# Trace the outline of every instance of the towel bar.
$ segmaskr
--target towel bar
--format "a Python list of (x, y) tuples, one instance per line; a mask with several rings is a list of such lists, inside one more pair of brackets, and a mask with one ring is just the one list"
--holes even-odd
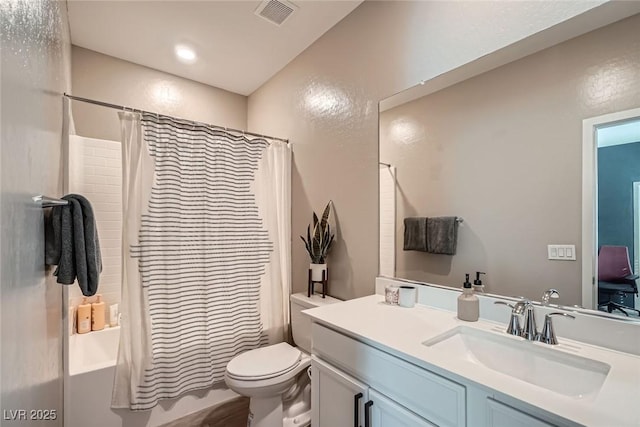
[(68, 204), (68, 202), (69, 201), (60, 199), (52, 198), (45, 196), (41, 195), (37, 195), (32, 198), (34, 202), (41, 204), (41, 208), (45, 208), (57, 206), (63, 206)]

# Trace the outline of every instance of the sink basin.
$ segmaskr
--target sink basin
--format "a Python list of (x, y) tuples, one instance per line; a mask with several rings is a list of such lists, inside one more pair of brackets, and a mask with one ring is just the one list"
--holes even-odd
[(459, 326), (421, 344), (447, 353), (450, 357), (476, 364), (517, 379), (570, 397), (581, 398), (597, 393), (601, 387), (610, 369), (609, 365), (598, 361), (559, 351), (550, 347), (546, 348), (541, 344), (535, 343), (516, 337), (461, 326)]

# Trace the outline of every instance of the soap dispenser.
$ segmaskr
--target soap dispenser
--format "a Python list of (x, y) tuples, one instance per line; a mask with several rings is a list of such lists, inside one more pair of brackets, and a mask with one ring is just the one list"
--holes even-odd
[(484, 286), (480, 277), (480, 275), (483, 275), (487, 273), (483, 272), (478, 272), (480, 271), (476, 272), (476, 278), (473, 283), (473, 291), (476, 293), (484, 293)]
[(463, 293), (458, 297), (457, 304), (457, 310), (458, 314), (457, 316), (460, 320), (473, 322), (479, 319), (479, 298), (474, 294), (471, 282), (469, 280), (469, 274), (466, 274), (466, 278), (463, 284)]

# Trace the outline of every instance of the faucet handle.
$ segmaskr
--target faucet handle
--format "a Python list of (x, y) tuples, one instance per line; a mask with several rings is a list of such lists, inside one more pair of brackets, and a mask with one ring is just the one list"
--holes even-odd
[(532, 301), (524, 297), (518, 296), (513, 298), (518, 298), (519, 300), (514, 306), (514, 311), (515, 313), (520, 315), (524, 314), (526, 308), (532, 306)]
[(497, 305), (505, 305), (513, 309), (514, 307), (514, 305), (506, 302), (504, 301), (498, 300), (500, 301), (494, 301), (494, 304)]
[(543, 293), (542, 300), (542, 305), (545, 306), (549, 305), (550, 299), (556, 299), (560, 297), (559, 293), (556, 289), (550, 288)]
[(575, 316), (567, 313), (557, 312), (553, 312), (546, 315), (543, 329), (541, 333), (536, 337), (536, 341), (542, 342), (548, 344), (554, 345), (558, 344), (558, 342), (554, 330), (552, 322), (552, 316), (564, 316), (575, 320)]
[(494, 304), (499, 305), (504, 305), (512, 308), (511, 316), (508, 327), (506, 331), (509, 334), (519, 336), (521, 335), (522, 331), (519, 320), (519, 314), (516, 310), (515, 306), (504, 301), (495, 301)]
[(551, 316), (554, 316), (559, 315), (567, 317), (574, 319), (575, 319), (575, 316), (567, 313), (559, 312), (553, 312), (548, 314), (544, 317), (547, 318)]

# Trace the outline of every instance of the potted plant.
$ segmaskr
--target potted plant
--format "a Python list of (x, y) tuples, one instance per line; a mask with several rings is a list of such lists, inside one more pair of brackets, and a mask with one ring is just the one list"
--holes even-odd
[(326, 257), (332, 245), (335, 235), (332, 231), (330, 223), (333, 203), (329, 201), (325, 208), (320, 220), (314, 211), (313, 214), (313, 233), (311, 230), (311, 225), (308, 226), (306, 240), (304, 236), (300, 236), (311, 259), (310, 268), (312, 281), (321, 281), (327, 277), (327, 270)]

